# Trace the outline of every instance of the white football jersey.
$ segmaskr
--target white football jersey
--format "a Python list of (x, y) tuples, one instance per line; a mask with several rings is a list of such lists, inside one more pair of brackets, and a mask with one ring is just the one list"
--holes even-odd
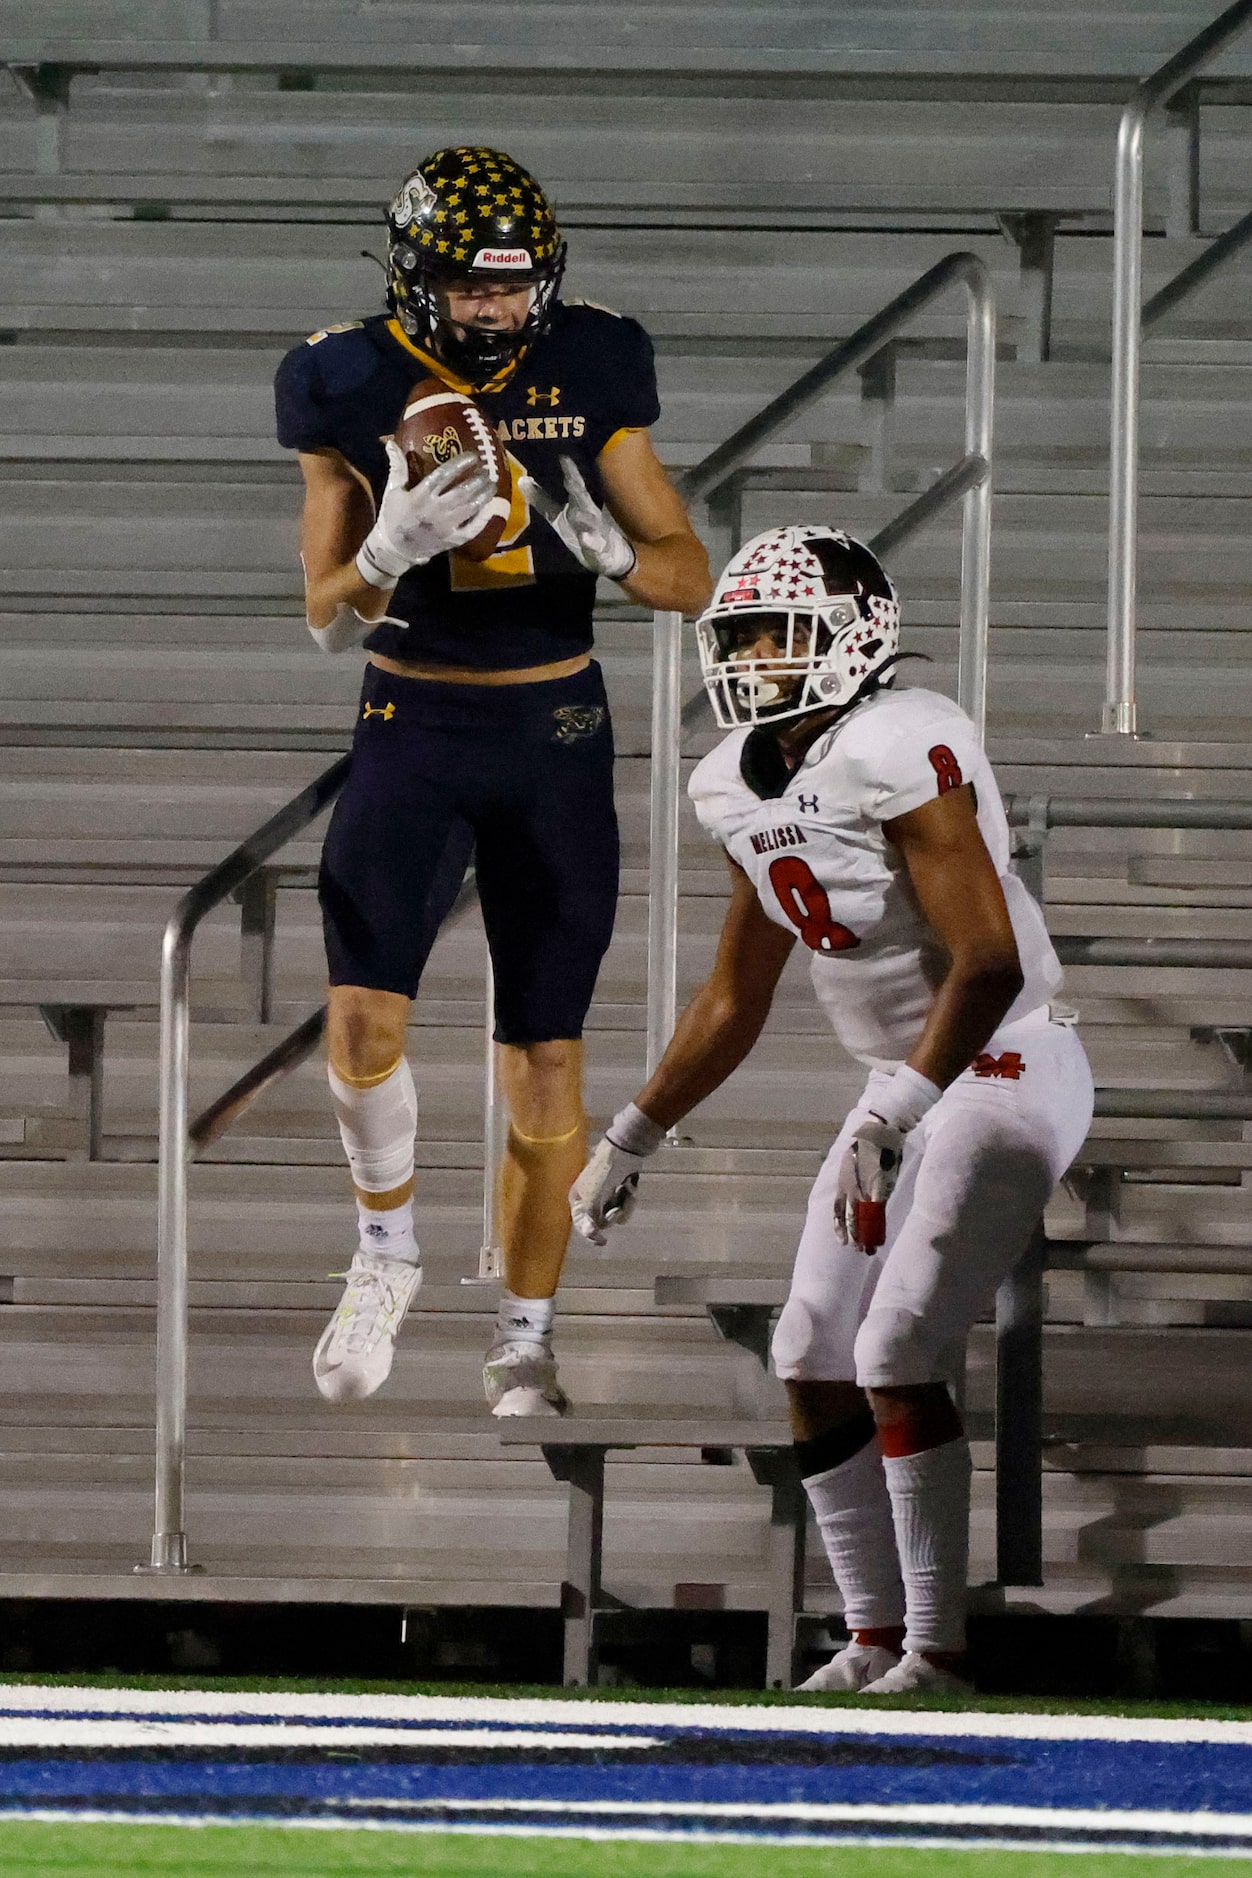
[(1002, 882), (1026, 983), (1004, 1021), (1007, 1025), (1048, 1003), (1061, 987), (1062, 973), (1039, 907), (1009, 868), (1009, 830), (996, 781), (970, 718), (947, 696), (919, 688), (875, 693), (815, 741), (779, 796), (762, 799), (744, 780), (739, 761), (750, 730), (736, 729), (695, 768), (688, 789), (699, 820), (752, 879), (766, 914), (809, 946), (814, 989), (848, 1053), (873, 1068), (893, 1068), (906, 1059), (920, 1034), (946, 967), (946, 953), (919, 908), (902, 856), (883, 833), (883, 824), (964, 783), (973, 784), (980, 830)]

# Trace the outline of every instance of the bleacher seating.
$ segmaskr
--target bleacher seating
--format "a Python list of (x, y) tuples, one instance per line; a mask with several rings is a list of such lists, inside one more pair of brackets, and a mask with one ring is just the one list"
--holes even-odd
[[(1143, 744), (1090, 743), (1103, 685), (1112, 142), (1120, 98), (1212, 15), (1209, 2), (1016, 12), (985, 5), (836, 9), (666, 6), (425, 6), (419, 75), (404, 4), (267, 8), (263, 46), (250, 7), (194, 1), (44, 8), (36, 47), (24, 12), (2, 0), (5, 57), (79, 66), (64, 114), (0, 90), (0, 485), (0, 744), (0, 1188), (0, 1326), (10, 1383), (0, 1415), (0, 1594), (152, 1595), (128, 1569), (146, 1554), (150, 1499), (157, 946), (174, 894), (307, 781), (347, 742), (359, 665), (320, 658), (300, 626), (295, 467), (273, 442), (268, 383), (279, 353), (309, 329), (377, 302), (378, 206), (415, 155), (452, 138), (504, 143), (548, 182), (572, 236), (569, 289), (640, 315), (657, 337), (666, 462), (685, 469), (937, 257), (971, 247), (992, 266), (1000, 305), (989, 738), (1006, 789), (1025, 794), (1252, 796), (1251, 637), (1248, 254), (1155, 332), (1145, 348), (1140, 578)], [(473, 1405), (492, 1288), (460, 1286), (478, 1260), (483, 943), (474, 913), (439, 940), (410, 1053), (422, 1099), (420, 1212), (429, 1284), (382, 1397), (333, 1412), (312, 1394), (308, 1356), (345, 1259), (345, 1180), (316, 1061), (271, 1093), (193, 1174), (191, 1532), (206, 1579), (171, 1594), (556, 1605), (564, 1550), (563, 1495), (540, 1458), (506, 1453)], [(1008, 1607), (1249, 1617), (1247, 1357), (1252, 1291), (1242, 1122), (1098, 1122), (1078, 1176), (1052, 1207), (1047, 1369), (1046, 1582)], [(806, 1186), (857, 1078), (821, 1026), (797, 963), (753, 1062), (693, 1119), (610, 1261), (574, 1252), (559, 1348), (580, 1410), (682, 1417), (779, 1413), (778, 1388), (692, 1304), (655, 1305), (654, 1276), (706, 1268), (776, 1284), (787, 1267)], [(743, 527), (813, 514), (871, 533), (952, 458), (961, 437), (963, 308), (954, 295), (901, 345), (888, 492), (870, 488), (872, 413), (845, 383), (766, 449), (743, 489)], [(750, 1470), (648, 1448), (611, 1460), (605, 1590), (631, 1604), (666, 1605), (695, 1588), (758, 1609), (769, 1522)], [(1049, 842), (1049, 919), (1057, 933), (1240, 935), (1252, 900), (1252, 843), (1245, 834), (1060, 830)], [(1083, 966), (1069, 980), (1101, 1085), (1238, 1090), (1249, 992), (1245, 973)], [(646, 913), (649, 623), (606, 593), (599, 636), (618, 721), (626, 896), (591, 1022), (589, 1105), (602, 1116), (635, 1087), (641, 1068)], [(282, 857), (298, 873), (280, 890), (273, 1021), (256, 1024), (240, 972), (237, 913), (221, 908), (197, 942), (192, 1100), (212, 1097), (321, 998), (312, 829)], [(953, 687), (959, 527), (953, 514), (896, 553), (910, 646), (932, 656), (924, 681)], [(1245, 210), (1247, 47), (1225, 55), (1205, 96), (1202, 227), (1215, 233)], [(87, 1161), (59, 1042), (37, 1009), (72, 1002), (107, 1010), (102, 1161)], [(721, 863), (685, 818), (679, 992), (698, 983), (721, 912)], [(977, 1447), (973, 1580), (992, 1576), (991, 1336), (974, 1334), (966, 1387)], [(1199, 250), (1199, 238), (1169, 234), (1164, 138), (1150, 152), (1144, 292), (1155, 291)], [(1007, 217), (1055, 218), (1050, 357), (1039, 360), (1037, 311)], [(511, 1558), (483, 1548), (483, 1513), (509, 1496)], [(809, 1608), (835, 1608), (824, 1562), (810, 1551)], [(729, 539), (719, 510), (698, 516), (716, 554)]]

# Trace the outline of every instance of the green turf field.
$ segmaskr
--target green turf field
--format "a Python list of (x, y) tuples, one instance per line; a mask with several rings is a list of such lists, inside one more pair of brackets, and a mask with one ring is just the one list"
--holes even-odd
[(6, 1878), (43, 1878), (52, 1873), (83, 1878), (228, 1878), (274, 1874), (287, 1878), (398, 1878), (401, 1873), (426, 1878), (766, 1878), (953, 1878), (1211, 1878), (1216, 1872), (1250, 1873), (1252, 1859), (1205, 1860), (1179, 1856), (940, 1850), (853, 1847), (821, 1849), (726, 1845), (704, 1846), (509, 1837), (237, 1827), (148, 1827), (0, 1823), (0, 1870)]

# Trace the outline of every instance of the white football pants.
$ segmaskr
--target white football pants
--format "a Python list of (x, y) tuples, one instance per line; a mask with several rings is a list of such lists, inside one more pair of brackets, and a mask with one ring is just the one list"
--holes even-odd
[[(1085, 1053), (1074, 1029), (1051, 1022), (1043, 1010), (998, 1031), (976, 1064), (948, 1087), (924, 1120), (906, 1137), (899, 1183), (887, 1206), (885, 1246), (873, 1257), (839, 1242), (834, 1232), (833, 1205), (837, 1176), (851, 1128), (845, 1123), (812, 1188), (789, 1295), (772, 1339), (776, 1372), (781, 1379), (851, 1380), (869, 1389), (945, 1380), (955, 1351), (1024, 1251), (1052, 1190), (1082, 1145), (1093, 1113), (1093, 1082)], [(887, 1073), (871, 1072), (861, 1104), (870, 1104)]]

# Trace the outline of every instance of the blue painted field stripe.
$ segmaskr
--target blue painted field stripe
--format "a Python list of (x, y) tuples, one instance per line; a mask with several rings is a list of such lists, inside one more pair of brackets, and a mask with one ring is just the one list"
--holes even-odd
[(613, 1836), (743, 1837), (754, 1842), (991, 1844), (1252, 1854), (1252, 1726), (1241, 1723), (843, 1709), (797, 1704), (764, 1707), (441, 1697), (338, 1698), (25, 1687), (5, 1689), (0, 1704), (0, 1813), (6, 1816), (248, 1822)]

